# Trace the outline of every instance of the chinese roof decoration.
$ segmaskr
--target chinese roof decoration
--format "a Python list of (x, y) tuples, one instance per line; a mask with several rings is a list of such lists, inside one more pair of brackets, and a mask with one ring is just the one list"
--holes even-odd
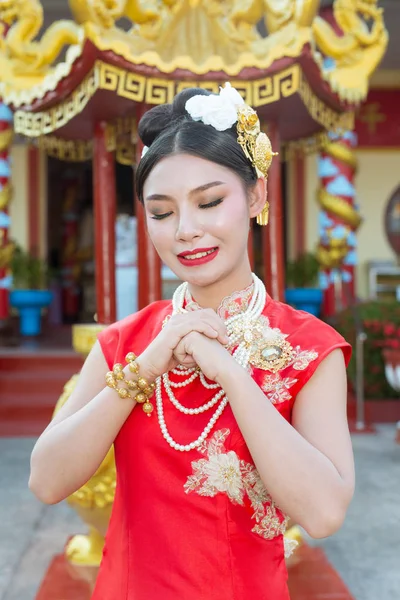
[[(73, 19), (56, 21), (39, 37), (43, 22), (43, 10), (39, 0), (0, 0), (0, 18), (3, 35), (0, 41), (0, 96), (15, 112), (15, 128), (18, 133), (34, 138), (42, 138), (43, 145), (56, 152), (58, 142), (71, 142), (70, 153), (86, 157), (90, 150), (87, 145), (93, 137), (93, 124), (100, 119), (110, 122), (120, 119), (118, 127), (128, 130), (133, 104), (159, 104), (170, 100), (184, 87), (195, 85), (217, 91), (220, 84), (228, 80), (241, 92), (247, 103), (255, 107), (263, 119), (278, 119), (282, 140), (289, 141), (316, 134), (322, 130), (351, 128), (354, 108), (367, 94), (369, 79), (384, 54), (388, 38), (378, 0), (334, 0), (333, 17), (328, 21), (319, 15), (320, 0), (128, 0), (68, 0)], [(122, 17), (131, 27), (122, 28), (119, 24)], [(262, 21), (269, 35), (261, 35)]]

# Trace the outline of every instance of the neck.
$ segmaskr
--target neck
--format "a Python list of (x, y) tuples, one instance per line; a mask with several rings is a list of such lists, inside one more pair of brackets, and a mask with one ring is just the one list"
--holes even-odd
[(199, 305), (203, 308), (211, 308), (216, 311), (223, 299), (231, 295), (235, 292), (243, 290), (252, 283), (252, 274), (250, 264), (248, 264), (246, 269), (239, 273), (237, 271), (230, 274), (226, 277), (224, 279), (218, 280), (208, 286), (204, 287), (197, 286), (189, 283), (189, 290), (192, 296)]

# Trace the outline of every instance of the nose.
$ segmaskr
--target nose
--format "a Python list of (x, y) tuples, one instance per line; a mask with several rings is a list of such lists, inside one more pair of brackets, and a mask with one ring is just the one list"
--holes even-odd
[(178, 227), (176, 231), (176, 241), (182, 241), (189, 242), (197, 238), (201, 238), (203, 234), (203, 229), (202, 225), (196, 217), (193, 210), (187, 209), (180, 212), (179, 218)]

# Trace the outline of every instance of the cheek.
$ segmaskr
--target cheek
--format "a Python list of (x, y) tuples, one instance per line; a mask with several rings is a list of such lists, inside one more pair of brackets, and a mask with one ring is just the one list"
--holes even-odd
[(218, 214), (218, 216), (213, 218), (214, 227), (220, 230), (223, 229), (228, 235), (235, 236), (240, 235), (240, 231), (243, 230), (244, 234), (247, 235), (249, 220), (249, 215), (247, 203), (241, 198), (238, 198), (233, 201), (226, 204)]
[(150, 238), (153, 244), (160, 254), (171, 246), (172, 235), (166, 223), (158, 222), (148, 217), (146, 218), (147, 230)]

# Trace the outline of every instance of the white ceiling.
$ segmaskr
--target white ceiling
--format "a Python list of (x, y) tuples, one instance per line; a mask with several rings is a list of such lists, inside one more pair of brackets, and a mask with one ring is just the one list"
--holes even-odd
[[(400, 69), (400, 41), (397, 34), (400, 30), (400, 0), (381, 0), (380, 5), (385, 9), (385, 20), (386, 26), (389, 32), (389, 44), (387, 52), (381, 64), (381, 68), (390, 69)], [(70, 18), (71, 16), (67, 0), (41, 0), (45, 14), (45, 26), (56, 20), (63, 18)], [(333, 0), (321, 0), (321, 6), (327, 6), (332, 5)]]

